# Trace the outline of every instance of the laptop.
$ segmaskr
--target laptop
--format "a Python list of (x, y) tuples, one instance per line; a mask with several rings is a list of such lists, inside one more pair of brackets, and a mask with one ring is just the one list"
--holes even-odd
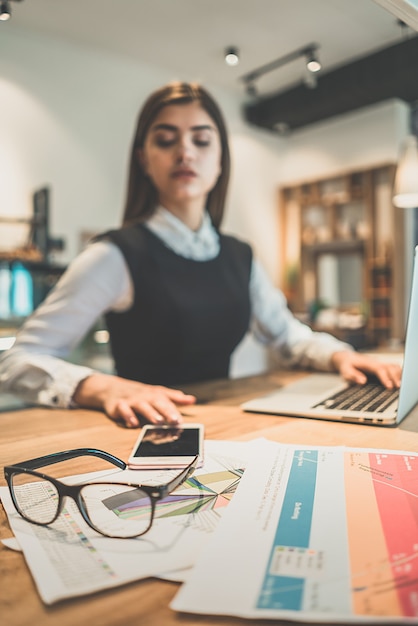
[(415, 250), (411, 293), (409, 307), (403, 364), (401, 387), (397, 390), (388, 390), (376, 381), (363, 385), (351, 384), (343, 380), (339, 374), (313, 373), (294, 383), (285, 386), (271, 394), (245, 402), (241, 407), (244, 411), (323, 419), (335, 421), (369, 424), (384, 426), (395, 426), (403, 420), (418, 402), (418, 388), (416, 372), (418, 364), (418, 245)]

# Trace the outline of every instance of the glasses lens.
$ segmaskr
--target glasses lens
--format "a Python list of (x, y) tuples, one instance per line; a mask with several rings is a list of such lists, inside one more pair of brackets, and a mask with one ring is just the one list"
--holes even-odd
[(43, 524), (50, 524), (56, 516), (59, 504), (59, 498), (57, 490), (54, 484), (39, 477), (24, 473), (13, 474), (11, 482), (16, 504), (21, 514), (29, 520), (35, 522)]
[(105, 535), (122, 538), (133, 537), (143, 534), (150, 528), (152, 520), (152, 502), (148, 494), (141, 489), (127, 485), (106, 483), (101, 484), (92, 484), (84, 486), (81, 491), (82, 506), (94, 527)]

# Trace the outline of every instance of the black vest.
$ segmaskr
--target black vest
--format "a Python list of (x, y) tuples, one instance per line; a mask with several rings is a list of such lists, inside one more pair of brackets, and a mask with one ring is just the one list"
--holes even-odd
[(210, 261), (195, 261), (181, 257), (165, 246), (161, 240), (142, 225), (107, 232), (103, 236), (119, 246), (127, 263), (134, 285), (134, 303), (128, 311), (121, 313), (109, 312), (106, 317), (117, 374), (123, 377), (147, 383), (173, 386), (228, 376), (231, 354), (248, 330), (250, 317), (249, 285), (252, 261), (252, 252), (250, 246), (231, 237), (220, 235), (220, 254)]

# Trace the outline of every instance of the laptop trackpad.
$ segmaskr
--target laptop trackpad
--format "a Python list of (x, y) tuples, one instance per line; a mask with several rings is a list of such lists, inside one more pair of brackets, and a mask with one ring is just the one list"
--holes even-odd
[(282, 390), (286, 393), (299, 393), (304, 395), (308, 395), (320, 398), (324, 395), (328, 396), (339, 390), (339, 388), (345, 388), (348, 384), (337, 374), (311, 374), (296, 382), (289, 385)]

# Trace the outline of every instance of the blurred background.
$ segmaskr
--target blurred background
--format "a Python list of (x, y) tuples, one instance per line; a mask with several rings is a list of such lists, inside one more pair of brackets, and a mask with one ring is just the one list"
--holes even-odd
[[(249, 241), (275, 284), (284, 290), (294, 313), (317, 328), (325, 328), (362, 348), (399, 346), (403, 342), (413, 250), (416, 243), (416, 200), (407, 210), (394, 205), (394, 181), (405, 141), (416, 136), (418, 89), (418, 3), (411, 0), (134, 0), (13, 0), (0, 2), (0, 350), (8, 349), (20, 324), (42, 300), (69, 263), (93, 234), (120, 225), (125, 189), (129, 149), (139, 109), (150, 92), (171, 80), (200, 81), (217, 99), (223, 109), (230, 134), (233, 168), (223, 229)], [(249, 338), (237, 350), (232, 375), (257, 372), (269, 365), (269, 356)], [(105, 334), (100, 321), (73, 359), (108, 368)]]

